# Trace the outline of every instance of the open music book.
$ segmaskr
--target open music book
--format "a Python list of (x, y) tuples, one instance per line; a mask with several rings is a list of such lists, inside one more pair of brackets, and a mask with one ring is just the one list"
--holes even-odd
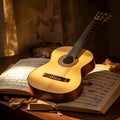
[(89, 80), (92, 84), (93, 85), (88, 85), (84, 86), (84, 89), (82, 95), (77, 99), (71, 102), (61, 103), (57, 103), (57, 104), (53, 102), (47, 101), (43, 101), (39, 99), (36, 103), (32, 103), (28, 104), (28, 110), (57, 110), (72, 111), (83, 112), (100, 113), (105, 114), (107, 111), (116, 100), (119, 97), (120, 93), (120, 74), (114, 73), (109, 71), (106, 65), (100, 64), (96, 64), (96, 67), (87, 75), (82, 79), (85, 80)]
[(41, 58), (28, 58), (24, 59), (21, 59), (17, 62), (11, 66), (5, 71), (0, 75), (0, 94), (4, 94), (19, 95), (25, 95), (29, 96), (30, 94), (30, 96), (34, 95), (34, 93), (32, 89), (28, 84), (27, 79), (29, 73), (36, 68), (43, 64), (47, 63), (49, 59)]

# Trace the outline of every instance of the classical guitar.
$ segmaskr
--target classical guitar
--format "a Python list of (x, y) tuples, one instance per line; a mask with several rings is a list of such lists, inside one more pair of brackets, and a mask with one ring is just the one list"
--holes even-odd
[(99, 11), (83, 33), (74, 45), (73, 47), (69, 46), (66, 46), (60, 47), (56, 49), (52, 52), (51, 58), (48, 63), (45, 64), (37, 68), (29, 74), (28, 78), (28, 82), (33, 88), (34, 89), (38, 91), (40, 98), (44, 100), (48, 100), (56, 102), (66, 102), (74, 100), (80, 96), (83, 90), (83, 85), (81, 84), (82, 78), (85, 75), (93, 69), (95, 65), (95, 61), (92, 53), (88, 50), (83, 49), (83, 47), (90, 37), (93, 32), (101, 22), (105, 22), (109, 19), (111, 15), (110, 12), (106, 11), (108, 12)]

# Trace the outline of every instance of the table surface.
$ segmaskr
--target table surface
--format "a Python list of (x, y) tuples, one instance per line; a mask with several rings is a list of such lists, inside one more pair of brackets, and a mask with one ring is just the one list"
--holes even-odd
[[(0, 101), (0, 110), (1, 114), (4, 118), (9, 119), (11, 116), (11, 119), (15, 119), (20, 118), (23, 120), (27, 119), (31, 120), (35, 119), (33, 120), (95, 120), (120, 120), (120, 96), (116, 101), (110, 108), (105, 115), (89, 113), (72, 112), (63, 112), (62, 110), (62, 115), (56, 112), (48, 112), (32, 111), (27, 111), (25, 107), (24, 107), (14, 110), (9, 107), (5, 101), (1, 100)], [(23, 53), (21, 53), (21, 54), (9, 57), (0, 58), (0, 74), (11, 64), (13, 64), (19, 60), (19, 59), (24, 58), (32, 57), (30, 53), (29, 52)], [(99, 63), (104, 61), (104, 56), (101, 60), (101, 57), (99, 60), (97, 57), (96, 61), (97, 59)]]

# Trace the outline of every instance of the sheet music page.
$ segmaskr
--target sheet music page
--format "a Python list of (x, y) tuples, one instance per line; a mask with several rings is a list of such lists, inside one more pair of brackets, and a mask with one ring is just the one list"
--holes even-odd
[(61, 105), (66, 106), (77, 107), (87, 109), (96, 110), (100, 111), (105, 104), (106, 104), (110, 97), (111, 96), (113, 95), (115, 90), (120, 86), (120, 75), (115, 73), (109, 72), (106, 67), (107, 66), (102, 65), (98, 65), (91, 73), (84, 77), (84, 80), (88, 80), (92, 82), (92, 85), (84, 86), (84, 89), (82, 94), (79, 98), (74, 101), (66, 103), (61, 103), (57, 105), (59, 106)]
[(38, 58), (29, 58), (25, 59), (22, 59), (20, 60), (7, 70), (0, 75), (0, 89), (17, 89), (29, 91), (30, 90), (29, 86), (27, 82), (27, 78), (29, 73), (36, 68), (48, 62), (49, 60), (50, 59)]

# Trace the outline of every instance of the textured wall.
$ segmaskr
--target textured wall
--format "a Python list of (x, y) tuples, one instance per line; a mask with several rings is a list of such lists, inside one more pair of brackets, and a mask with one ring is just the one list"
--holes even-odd
[(19, 43), (19, 49), (23, 49), (24, 46), (27, 46), (31, 44), (36, 44), (36, 42), (41, 41), (49, 41), (54, 42), (52, 41), (62, 42), (62, 33), (61, 18), (60, 1), (61, 0), (31, 0), (33, 1), (27, 0), (14, 0), (14, 8), (17, 28)]
[[(38, 41), (59, 42), (63, 44), (64, 45), (73, 45), (92, 20), (95, 15), (99, 9), (106, 8), (107, 8), (107, 4), (106, 0), (55, 0), (17, 0), (13, 0), (14, 5), (15, 17), (16, 21), (17, 29), (19, 44), (19, 48), (20, 50), (27, 46), (31, 44), (37, 44)], [(104, 24), (99, 27), (99, 28), (88, 42), (85, 47), (91, 50), (95, 53), (102, 54), (107, 53), (107, 33), (108, 29), (107, 28), (108, 24)]]
[(3, 7), (3, 2), (4, 1), (0, 0), (0, 57), (3, 57), (4, 55), (4, 42), (3, 44), (4, 38), (4, 20)]
[(109, 28), (108, 39), (109, 43), (108, 41), (108, 48), (109, 54), (110, 56), (114, 56), (120, 58), (120, 29), (119, 31), (120, 27), (120, 12), (119, 14), (120, 10), (120, 0), (115, 0), (117, 1), (111, 0), (109, 0), (108, 5), (109, 3), (109, 8), (111, 9), (112, 13), (112, 17)]

